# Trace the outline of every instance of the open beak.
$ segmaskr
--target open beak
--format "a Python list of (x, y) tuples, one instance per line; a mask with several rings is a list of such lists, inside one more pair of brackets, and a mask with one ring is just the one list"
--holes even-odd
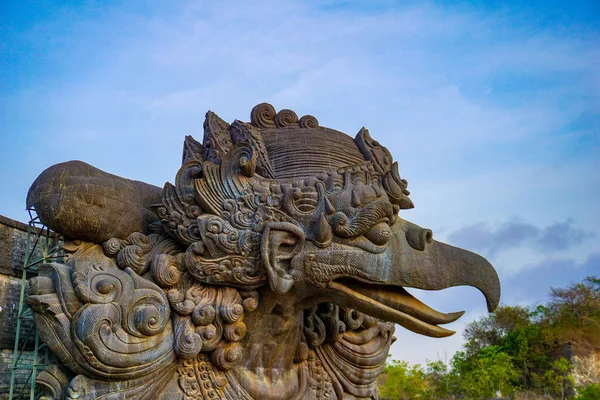
[(372, 256), (363, 260), (365, 275), (358, 277), (340, 276), (331, 280), (329, 286), (340, 300), (362, 312), (381, 319), (397, 323), (414, 332), (435, 337), (443, 337), (453, 335), (453, 331), (437, 326), (457, 320), (465, 312), (444, 313), (434, 310), (411, 295), (404, 288), (414, 288), (426, 290), (439, 290), (455, 286), (473, 286), (480, 290), (486, 298), (487, 308), (491, 312), (498, 306), (500, 295), (500, 284), (496, 271), (486, 259), (474, 253), (433, 240), (431, 232), (407, 221), (398, 218), (392, 229), (388, 250), (378, 256)]

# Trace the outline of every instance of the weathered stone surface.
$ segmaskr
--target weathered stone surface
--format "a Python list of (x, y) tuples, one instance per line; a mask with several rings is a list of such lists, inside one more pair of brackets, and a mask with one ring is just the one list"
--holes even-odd
[[(8, 349), (13, 350), (21, 286), (21, 280), (23, 269), (27, 238), (28, 225), (0, 215), (0, 349)], [(33, 325), (33, 321), (25, 318), (22, 322), (22, 330), (28, 333)], [(37, 260), (41, 257), (41, 244), (34, 249), (30, 259)], [(29, 341), (24, 344), (25, 349), (30, 349), (33, 345), (31, 337)], [(30, 277), (34, 276), (36, 272), (32, 271), (26, 276)], [(54, 244), (54, 237), (51, 237), (50, 245)], [(4, 384), (0, 378), (0, 385)], [(2, 393), (0, 390), (0, 398)]]
[(9, 276), (20, 277), (23, 266), (26, 242), (27, 229), (27, 225), (22, 223), (0, 215), (0, 274)]
[(454, 333), (440, 326), (458, 319), (463, 312), (445, 314), (432, 309), (409, 294), (404, 287), (437, 290), (458, 285), (473, 285), (484, 293), (489, 311), (497, 306), (501, 292), (494, 268), (479, 255), (432, 240), (432, 232), (400, 218), (398, 211), (413, 207), (406, 184), (389, 152), (362, 128), (355, 138), (321, 126), (313, 116), (298, 117), (292, 110), (277, 111), (265, 102), (252, 109), (251, 122), (227, 123), (208, 111), (203, 144), (187, 136), (184, 143), (183, 164), (173, 183), (167, 183), (162, 191), (99, 171), (81, 162), (60, 164), (44, 172), (31, 188), (28, 201), (50, 227), (77, 240), (64, 243), (70, 259), (66, 264), (45, 264), (31, 284), (29, 301), (42, 337), (62, 362), (39, 377), (50, 398), (157, 399), (377, 399), (377, 376), (383, 371), (396, 323), (417, 333), (440, 338)]
[[(0, 399), (8, 398), (15, 340), (23, 269), (27, 238), (28, 225), (0, 215)], [(23, 318), (21, 324), (20, 349), (24, 350), (20, 354), (20, 359), (23, 365), (33, 359), (34, 335), (30, 335), (34, 328), (32, 318)], [(27, 397), (29, 386), (27, 382), (30, 372), (25, 369), (19, 369), (15, 375), (15, 387), (21, 390), (24, 386)], [(41, 244), (34, 249), (31, 259), (36, 260), (41, 259)], [(27, 277), (33, 277), (36, 273), (32, 269), (27, 273)], [(51, 235), (49, 245), (54, 245), (55, 237)], [(24, 293), (28, 291), (27, 286)]]
[(107, 173), (80, 161), (71, 161), (50, 166), (36, 179), (29, 190), (27, 198), (27, 208), (34, 207), (41, 220), (50, 228), (67, 236), (94, 242), (101, 242), (114, 237), (124, 239), (133, 232), (147, 232), (150, 223), (157, 219), (150, 209), (150, 205), (161, 202), (161, 189), (148, 184), (123, 178)]

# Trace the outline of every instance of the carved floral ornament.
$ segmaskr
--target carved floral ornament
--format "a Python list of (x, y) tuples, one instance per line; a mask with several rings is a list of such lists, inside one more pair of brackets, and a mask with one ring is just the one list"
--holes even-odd
[(173, 184), (167, 182), (163, 189), (111, 175), (76, 160), (50, 167), (32, 184), (27, 201), (49, 227), (67, 237), (65, 248), (69, 256), (65, 264), (47, 263), (32, 281), (29, 300), (41, 336), (61, 361), (38, 375), (49, 399), (377, 399), (377, 377), (383, 370), (396, 323), (414, 332), (438, 338), (454, 333), (438, 325), (457, 320), (463, 312), (444, 314), (425, 305), (405, 291), (406, 286), (432, 291), (458, 285), (472, 285), (483, 291), (490, 311), (497, 306), (501, 289), (494, 268), (479, 255), (432, 240), (432, 233), (399, 217), (399, 211), (413, 207), (406, 184), (388, 150), (370, 137), (365, 127), (354, 138), (320, 125), (315, 116), (298, 117), (292, 110), (277, 111), (265, 102), (253, 108), (250, 123), (236, 121), (229, 125), (209, 110), (205, 119), (203, 143), (186, 136), (182, 164)]

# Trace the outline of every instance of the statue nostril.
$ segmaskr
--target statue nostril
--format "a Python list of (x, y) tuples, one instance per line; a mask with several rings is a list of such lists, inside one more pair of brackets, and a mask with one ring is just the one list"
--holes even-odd
[(432, 240), (433, 234), (430, 229), (424, 229), (415, 225), (410, 227), (406, 232), (406, 238), (409, 245), (416, 250), (424, 251), (427, 245), (428, 244), (432, 243), (433, 239)]
[(424, 230), (425, 234), (425, 242), (428, 243), (432, 243), (433, 239), (432, 240), (433, 235), (432, 231), (430, 229), (426, 229)]

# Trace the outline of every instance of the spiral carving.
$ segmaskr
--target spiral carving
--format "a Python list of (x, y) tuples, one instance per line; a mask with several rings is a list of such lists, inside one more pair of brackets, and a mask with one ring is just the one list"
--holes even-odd
[(84, 303), (89, 303), (104, 304), (119, 300), (123, 293), (132, 293), (134, 288), (131, 281), (126, 274), (115, 268), (111, 268), (106, 265), (92, 265), (85, 269), (77, 270), (74, 274), (74, 290)]
[(339, 343), (343, 341), (357, 345), (361, 345), (370, 341), (377, 335), (382, 335), (386, 338), (393, 333), (393, 323), (384, 323), (377, 319), (352, 309), (338, 306), (331, 303), (321, 303), (313, 309), (305, 310), (304, 325), (303, 330), (307, 344), (314, 349), (322, 345), (328, 346), (328, 343)]
[(172, 239), (168, 237), (155, 234), (151, 234), (147, 236), (139, 232), (134, 232), (125, 240), (112, 238), (103, 243), (103, 248), (106, 255), (113, 258), (116, 253), (117, 266), (122, 269), (131, 268), (139, 275), (145, 274), (153, 261), (154, 256), (158, 254), (171, 255), (175, 254), (179, 252), (179, 245)]
[(294, 127), (298, 126), (298, 118), (297, 114), (293, 111), (289, 109), (281, 109), (276, 115), (275, 122), (277, 126), (281, 128), (290, 127)]
[(133, 321), (137, 331), (144, 335), (151, 336), (161, 331), (166, 323), (164, 315), (159, 308), (145, 304), (136, 308), (133, 313)]
[(162, 292), (140, 291), (133, 295), (126, 309), (125, 321), (126, 321), (125, 329), (133, 335), (148, 336), (153, 336), (163, 331), (166, 325), (169, 320), (170, 314), (168, 310), (167, 302)]
[(243, 353), (241, 344), (237, 342), (232, 342), (234, 343), (222, 344), (216, 348), (212, 355), (211, 360), (216, 367), (221, 370), (225, 371), (230, 369), (240, 361), (242, 357)]
[(252, 288), (258, 287), (266, 281), (266, 275), (264, 270), (260, 268), (260, 263), (257, 257), (250, 257), (230, 256), (212, 259), (207, 259), (198, 254), (195, 250), (194, 246), (190, 246), (185, 255), (185, 263), (190, 274), (199, 281), (210, 284), (216, 283), (221, 285), (226, 284), (239, 287)]
[(196, 333), (198, 333), (204, 341), (204, 350), (207, 351), (213, 350), (220, 339), (218, 336), (219, 330), (216, 325), (211, 323), (205, 326), (201, 326), (196, 328)]
[(319, 127), (318, 119), (311, 115), (306, 115), (302, 117), (301, 117), (299, 121), (299, 125), (301, 128), (314, 129)]
[(173, 308), (179, 315), (186, 316), (190, 315), (193, 311), (195, 307), (194, 302), (190, 300), (184, 300), (184, 301), (177, 303), (172, 306)]
[(178, 288), (172, 288), (167, 291), (167, 297), (169, 301), (170, 304), (172, 305), (183, 302), (185, 298), (185, 293), (184, 293)]
[(215, 309), (212, 305), (208, 304), (201, 304), (195, 308), (192, 314), (192, 320), (195, 325), (201, 326), (205, 326), (211, 324), (214, 320), (216, 313)]
[(244, 310), (242, 304), (234, 304), (232, 305), (222, 305), (220, 308), (220, 314), (223, 320), (227, 323), (233, 323), (239, 320), (243, 314)]
[(241, 321), (231, 324), (226, 325), (224, 331), (224, 337), (229, 341), (234, 342), (239, 341), (245, 336), (247, 329), (245, 323)]
[(271, 105), (267, 103), (262, 103), (257, 105), (252, 109), (251, 114), (251, 123), (255, 126), (261, 128), (273, 128), (276, 126), (275, 122), (276, 112), (275, 108)]
[(339, 235), (342, 233), (346, 233), (347, 230), (350, 222), (349, 218), (345, 213), (341, 212), (336, 212), (331, 219), (331, 224), (333, 229), (335, 233)]
[[(235, 343), (239, 344), (246, 334), (247, 328), (242, 320), (245, 312), (253, 311), (258, 306), (258, 291), (245, 291), (240, 294), (239, 290), (232, 287), (207, 285), (194, 280), (188, 273), (182, 273), (177, 283), (171, 286), (164, 285), (173, 282), (158, 278), (159, 284), (163, 285), (168, 288), (166, 295), (172, 308), (176, 312), (175, 322), (175, 351), (180, 358), (188, 359), (201, 353), (207, 353), (222, 365), (221, 370), (230, 368), (242, 357), (238, 353), (238, 346), (229, 346)], [(174, 260), (167, 257), (161, 257), (163, 266)], [(154, 257), (156, 262), (160, 257)]]
[(378, 321), (377, 326), (382, 336), (387, 337), (385, 338), (390, 337), (394, 334), (395, 330), (395, 324), (388, 322)]
[(117, 260), (118, 264), (124, 268), (128, 267), (132, 269), (138, 273), (143, 273), (148, 265), (147, 261), (144, 257), (145, 253), (144, 249), (140, 246), (136, 245), (131, 245), (126, 247), (119, 252), (117, 256)]
[(102, 246), (104, 251), (107, 256), (112, 257), (116, 256), (120, 250), (121, 250), (125, 247), (126, 243), (124, 240), (117, 238), (111, 238), (103, 243)]
[(341, 310), (343, 320), (347, 327), (352, 330), (357, 330), (362, 326), (364, 318), (364, 314), (361, 313), (355, 310), (343, 308)]
[(245, 299), (244, 299), (242, 304), (244, 308), (245, 311), (248, 312), (254, 311), (258, 306), (258, 299), (257, 299), (250, 297)]
[(163, 287), (168, 287), (173, 286), (178, 283), (181, 277), (180, 265), (176, 257), (168, 254), (159, 254), (154, 257), (150, 268), (152, 276), (159, 285)]
[(306, 309), (305, 314), (303, 332), (307, 340), (309, 346), (314, 348), (319, 346), (325, 341), (326, 335), (326, 329), (322, 319), (316, 314), (314, 310), (310, 311)]
[(363, 319), (362, 328), (365, 329), (369, 329), (377, 325), (378, 321), (377, 319), (371, 316), (363, 314)]
[[(79, 368), (86, 370), (99, 377), (115, 379), (130, 379), (147, 374), (152, 370), (160, 367), (161, 361), (173, 356), (173, 340), (171, 328), (170, 310), (166, 296), (161, 289), (151, 282), (138, 276), (132, 269), (120, 270), (106, 261), (100, 264), (85, 262), (75, 262), (73, 273), (73, 289), (83, 304), (72, 317), (70, 334), (59, 338), (64, 343), (71, 344), (77, 348), (82, 357), (75, 360)], [(69, 291), (66, 284), (61, 290)], [(101, 247), (97, 246), (98, 252), (102, 252)]]
[(178, 356), (183, 359), (190, 359), (196, 357), (200, 352), (202, 348), (202, 338), (195, 332), (195, 328), (189, 317), (177, 317), (175, 321), (175, 330), (174, 334), (175, 338), (174, 348)]
[(150, 250), (152, 246), (151, 242), (147, 236), (140, 232), (135, 232), (131, 234), (130, 234), (127, 240), (131, 245), (139, 246), (144, 252), (146, 252)]

